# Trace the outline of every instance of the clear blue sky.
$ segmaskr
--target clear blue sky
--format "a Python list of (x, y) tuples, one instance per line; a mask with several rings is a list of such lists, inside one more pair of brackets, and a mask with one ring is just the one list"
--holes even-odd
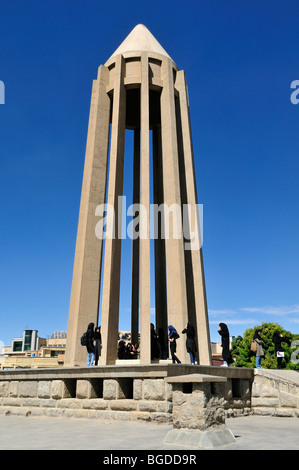
[[(145, 24), (179, 67), (185, 70), (188, 84), (199, 203), (204, 206), (203, 249), (210, 323), (212, 340), (218, 340), (217, 326), (220, 321), (226, 322), (232, 335), (242, 334), (246, 328), (268, 321), (277, 322), (295, 334), (299, 329), (299, 303), (298, 280), (299, 256), (299, 194), (299, 106), (291, 103), (291, 81), (299, 79), (299, 6), (297, 1), (202, 1), (122, 1), (106, 2), (98, 0), (5, 0), (0, 5), (0, 79), (5, 85), (5, 104), (0, 106), (0, 340), (9, 346), (13, 337), (21, 335), (25, 328), (37, 329), (41, 337), (47, 337), (55, 330), (67, 328), (69, 304), (86, 141), (92, 80), (96, 78), (98, 65), (104, 64), (137, 23)], [(130, 301), (124, 290), (121, 295), (121, 329), (129, 328)], [(122, 268), (122, 279), (130, 278), (131, 265), (125, 261)]]

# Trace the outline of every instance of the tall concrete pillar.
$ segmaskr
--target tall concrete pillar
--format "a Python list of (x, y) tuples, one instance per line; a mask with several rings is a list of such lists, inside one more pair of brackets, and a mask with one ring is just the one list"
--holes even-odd
[[(168, 323), (174, 326), (179, 333), (184, 329), (188, 320), (187, 297), (185, 270), (183, 229), (181, 213), (180, 179), (179, 172), (178, 149), (175, 106), (174, 71), (170, 60), (165, 60), (162, 65), (162, 71), (163, 89), (161, 95), (161, 113), (162, 147), (163, 183), (165, 214), (164, 217), (165, 228), (168, 223), (169, 229), (169, 237), (166, 233), (165, 247), (166, 251), (167, 306), (168, 308)], [(177, 341), (177, 355), (181, 362), (187, 362), (188, 358), (184, 340)]]
[(107, 164), (109, 134), (110, 98), (106, 91), (106, 86), (109, 75), (108, 69), (104, 66), (100, 66), (97, 80), (93, 82), (85, 161), (77, 235), (69, 315), (65, 361), (65, 366), (84, 365), (86, 360), (86, 349), (81, 346), (80, 339), (87, 328), (88, 323), (92, 322), (96, 325), (98, 320), (98, 316), (102, 251), (102, 239), (95, 236), (95, 227), (98, 219), (95, 215), (96, 207), (100, 204), (104, 204), (105, 200)]
[(145, 52), (141, 52), (141, 87), (140, 91), (141, 111), (141, 147), (140, 170), (140, 202), (142, 209), (140, 213), (140, 333), (141, 341), (140, 358), (142, 363), (151, 363), (151, 358), (150, 324), (151, 320), (150, 315), (151, 311), (150, 298), (150, 222), (149, 218), (150, 212), (150, 166), (149, 143), (149, 71), (148, 54)]
[[(187, 284), (189, 284), (189, 318), (196, 328), (198, 335), (198, 351), (201, 364), (211, 365), (211, 354), (208, 313), (204, 274), (202, 247), (202, 243), (200, 235), (200, 225), (199, 216), (197, 208), (198, 203), (196, 186), (191, 132), (187, 85), (184, 71), (178, 71), (176, 79), (176, 87), (179, 93), (179, 105), (177, 117), (177, 125), (180, 129), (180, 139), (182, 151), (180, 160), (182, 164), (180, 173), (184, 173), (184, 190), (181, 185), (181, 192), (184, 193), (185, 198), (184, 202), (190, 206), (188, 223), (189, 227), (189, 234), (196, 228), (196, 234), (198, 245), (189, 250), (185, 250), (186, 274)], [(197, 245), (195, 239), (193, 244)], [(184, 216), (187, 217), (187, 211)]]
[[(132, 275), (131, 298), (131, 339), (133, 344), (138, 344), (139, 320), (139, 238), (133, 237), (132, 244)], [(134, 151), (133, 174), (133, 204), (137, 206), (140, 204), (140, 130), (139, 128), (134, 131)]]
[(114, 364), (117, 356), (117, 348), (119, 313), (120, 277), (121, 247), (120, 225), (121, 215), (120, 199), (123, 191), (123, 180), (124, 158), (126, 103), (126, 96), (124, 82), (125, 68), (125, 62), (123, 56), (117, 55), (115, 62), (113, 100), (110, 153), (108, 195), (107, 202), (109, 206), (115, 209), (113, 213), (109, 211), (107, 225), (111, 223), (113, 237), (107, 237), (105, 241), (105, 251), (103, 281), (101, 327), (101, 335), (104, 340), (102, 350), (101, 359), (101, 363), (106, 364)]
[[(69, 318), (66, 358), (66, 365), (85, 365), (86, 349), (80, 345), (80, 338), (90, 322), (101, 325), (103, 348), (99, 364), (114, 364), (117, 358), (121, 277), (121, 236), (120, 232), (121, 210), (119, 202), (123, 194), (124, 160), (134, 160), (133, 181), (133, 203), (139, 203), (139, 238), (132, 242), (132, 266), (127, 267), (128, 277), (132, 279), (131, 298), (131, 309), (123, 308), (131, 311), (131, 321), (127, 318), (127, 324), (131, 326), (132, 338), (135, 343), (140, 332), (140, 363), (145, 364), (151, 363), (151, 346), (150, 323), (154, 321), (156, 330), (162, 328), (167, 336), (167, 326), (172, 324), (181, 336), (177, 343), (177, 355), (183, 363), (190, 361), (185, 346), (186, 337), (180, 334), (189, 320), (196, 327), (200, 362), (208, 365), (211, 361), (208, 317), (201, 246), (189, 251), (185, 237), (184, 204), (196, 209), (197, 202), (188, 101), (184, 72), (179, 69), (164, 49), (143, 25), (137, 25), (100, 70), (93, 87), (79, 220)], [(159, 217), (154, 216), (155, 234), (154, 253), (151, 253), (150, 232), (152, 211), (150, 209), (151, 201), (158, 206)], [(134, 155), (124, 155), (126, 129), (134, 131)], [(106, 233), (103, 229), (103, 211), (96, 209), (106, 203), (108, 208), (105, 218)], [(103, 273), (101, 273), (101, 264), (104, 234), (105, 242)], [(192, 218), (188, 212), (187, 225), (191, 232)], [(100, 293), (101, 275), (103, 279), (102, 293)], [(150, 314), (155, 308), (155, 321)], [(151, 279), (151, 272), (155, 272), (155, 279)], [(151, 298), (155, 298), (155, 304), (151, 306)], [(97, 223), (101, 214), (102, 225)]]

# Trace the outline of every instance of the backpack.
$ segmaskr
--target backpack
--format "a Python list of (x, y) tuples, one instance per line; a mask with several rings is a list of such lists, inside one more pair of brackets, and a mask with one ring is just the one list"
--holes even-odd
[(85, 332), (82, 336), (80, 342), (81, 340), (81, 345), (84, 346), (88, 345), (87, 344), (87, 333)]

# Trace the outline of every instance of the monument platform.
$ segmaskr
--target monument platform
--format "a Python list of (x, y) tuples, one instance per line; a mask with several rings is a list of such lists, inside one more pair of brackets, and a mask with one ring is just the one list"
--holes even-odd
[[(299, 394), (298, 371), (259, 370), (255, 369), (181, 364), (154, 364), (144, 365), (133, 363), (120, 365), (84, 367), (68, 367), (53, 369), (24, 369), (0, 371), (0, 414), (7, 414), (41, 416), (64, 416), (85, 418), (90, 417), (99, 419), (167, 423), (173, 423), (173, 395), (178, 383), (181, 384), (183, 394), (187, 399), (197, 388), (191, 384), (200, 381), (209, 383), (208, 400), (221, 399), (226, 418), (251, 414), (274, 416), (299, 417)], [(226, 379), (218, 382), (216, 377)]]

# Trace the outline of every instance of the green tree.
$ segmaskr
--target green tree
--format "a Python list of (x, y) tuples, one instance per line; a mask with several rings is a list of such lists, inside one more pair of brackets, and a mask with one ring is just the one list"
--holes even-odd
[(243, 336), (238, 336), (232, 344), (232, 354), (236, 361), (234, 366), (241, 367), (255, 368), (255, 353), (250, 350), (250, 348), (254, 333), (257, 329), (261, 329), (261, 336), (264, 342), (263, 348), (265, 355), (262, 359), (262, 367), (266, 369), (277, 369), (277, 360), (274, 347), (273, 338), (274, 331), (279, 330), (287, 341), (283, 344), (285, 355), (282, 364), (283, 368), (291, 370), (299, 370), (299, 335), (295, 335), (283, 329), (281, 325), (274, 323), (267, 323), (263, 322), (263, 323), (245, 331)]

